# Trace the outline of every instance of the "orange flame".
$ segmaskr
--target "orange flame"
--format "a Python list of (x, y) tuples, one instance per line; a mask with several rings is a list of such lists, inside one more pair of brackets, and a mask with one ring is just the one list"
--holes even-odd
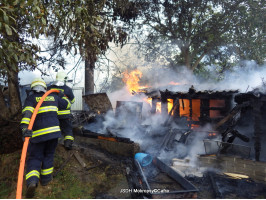
[[(168, 108), (168, 112), (169, 114), (173, 106), (173, 99), (167, 99)], [(172, 112), (171, 114), (172, 116), (174, 112)]]
[(216, 136), (216, 133), (214, 132), (212, 132), (207, 135), (211, 137), (212, 136)]
[[(167, 99), (167, 102), (168, 106), (167, 104), (168, 110), (168, 112), (169, 114), (173, 106), (173, 99)], [(156, 113), (161, 113), (161, 102), (157, 102), (156, 105)], [(152, 106), (151, 101), (152, 103), (152, 98), (147, 98), (151, 100), (150, 103), (151, 107)], [(173, 111), (172, 114), (170, 115), (173, 115)]]
[(142, 76), (142, 72), (137, 69), (133, 71), (132, 70), (129, 74), (127, 70), (124, 72), (123, 73), (123, 79), (122, 79), (125, 84), (126, 82), (127, 88), (128, 89), (130, 93), (135, 92), (139, 92), (139, 90), (148, 87), (146, 86), (141, 86), (140, 87), (139, 82)]
[(157, 102), (156, 105), (156, 113), (161, 113), (161, 102)]
[(147, 102), (151, 107), (152, 105), (152, 98), (150, 98), (144, 99), (146, 98), (142, 99)]
[(176, 82), (172, 81), (168, 83), (170, 84), (168, 85), (181, 85), (181, 83)]

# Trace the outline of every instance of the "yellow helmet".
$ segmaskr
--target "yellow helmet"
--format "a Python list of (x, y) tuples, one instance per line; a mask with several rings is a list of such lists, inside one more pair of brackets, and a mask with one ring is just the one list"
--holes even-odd
[(56, 75), (56, 79), (57, 81), (66, 82), (67, 80), (67, 74), (63, 71), (58, 71)]
[(36, 86), (41, 86), (45, 88), (46, 90), (47, 88), (45, 81), (41, 78), (36, 78), (32, 81), (31, 85), (31, 89), (32, 89)]

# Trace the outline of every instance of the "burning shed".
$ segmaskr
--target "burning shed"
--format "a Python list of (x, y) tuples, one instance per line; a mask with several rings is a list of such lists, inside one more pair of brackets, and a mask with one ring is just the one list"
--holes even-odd
[[(187, 92), (160, 91), (158, 95), (146, 95), (144, 101), (142, 95), (140, 99), (132, 98), (132, 100), (124, 99), (116, 99), (116, 110), (114, 111), (105, 93), (107, 107), (103, 109), (104, 105), (98, 105), (101, 101), (97, 100), (97, 96), (103, 96), (98, 94), (84, 96), (85, 101), (90, 108), (90, 112), (102, 116), (102, 121), (94, 121), (94, 123), (89, 123), (78, 137), (76, 141), (83, 145), (92, 146), (103, 149), (109, 153), (129, 158), (137, 152), (143, 151), (162, 159), (163, 165), (168, 167), (171, 176), (172, 171), (168, 161), (174, 157), (184, 161), (193, 152), (188, 148), (196, 146), (194, 142), (184, 142), (189, 135), (194, 132), (196, 136), (191, 139), (200, 140), (204, 139), (205, 135), (197, 133), (205, 131), (194, 127), (203, 126), (211, 122), (213, 130), (219, 130), (219, 140), (223, 134), (223, 129), (227, 129), (234, 122), (242, 121), (234, 117), (244, 110), (252, 112), (263, 114), (258, 110), (257, 105), (251, 106), (245, 103), (247, 99), (254, 104), (257, 102), (256, 95), (251, 97), (245, 95), (238, 100), (238, 96), (237, 91), (197, 91), (192, 88)], [(137, 171), (133, 163), (126, 166), (126, 172), (130, 191), (147, 191), (151, 189), (158, 188), (163, 189), (167, 188), (170, 192), (163, 194), (154, 194), (145, 196), (144, 198), (156, 198), (165, 197), (171, 194), (189, 198), (194, 198), (197, 193), (201, 194), (194, 188), (181, 187), (180, 183), (173, 181), (178, 176), (160, 177), (165, 172), (159, 170), (160, 173), (149, 174), (157, 170), (146, 170), (149, 168), (139, 168)], [(239, 168), (233, 167), (234, 171), (229, 169), (227, 165), (222, 162), (217, 161), (218, 165), (211, 166), (209, 162), (205, 164), (204, 160), (223, 156), (223, 158), (235, 160), (243, 162), (244, 169), (249, 162), (241, 158), (237, 159), (238, 154), (232, 154), (232, 148), (229, 148), (228, 140), (224, 142), (217, 143), (219, 147), (223, 147), (224, 153), (221, 150), (216, 156), (204, 154), (198, 158), (199, 166), (205, 167), (213, 167), (218, 170), (222, 165), (224, 171), (232, 173), (243, 173)], [(150, 96), (152, 101), (150, 108), (152, 112), (148, 112), (149, 116), (144, 117), (157, 117), (159, 120), (154, 123), (144, 123), (145, 118), (141, 116), (147, 96)], [(174, 126), (170, 123), (163, 123), (169, 119), (174, 120), (184, 119), (186, 128), (186, 132), (183, 135), (183, 129), (178, 126)], [(228, 136), (232, 133), (240, 135), (234, 125), (232, 130), (226, 131), (224, 135)], [(205, 177), (193, 177), (192, 181), (200, 181)], [(239, 151), (235, 145), (229, 144), (234, 150)], [(219, 182), (218, 178), (213, 181), (215, 187)], [(94, 124), (101, 122), (97, 129)], [(234, 100), (239, 104), (234, 107)], [(176, 147), (171, 148), (170, 143)], [(204, 188), (203, 190), (209, 191), (209, 189)], [(158, 94), (158, 91), (151, 94)], [(177, 142), (178, 135), (181, 135)], [(253, 178), (250, 174), (246, 174), (250, 177)], [(230, 151), (230, 156), (226, 153)], [(93, 127), (95, 132), (91, 131)], [(264, 99), (260, 99), (263, 103)], [(258, 107), (263, 109), (263, 106)]]
[(172, 115), (174, 119), (187, 118), (188, 126), (191, 128), (202, 126), (208, 123), (216, 123), (222, 119), (232, 108), (234, 94), (235, 94), (239, 91), (196, 91), (192, 86), (188, 92), (174, 92), (166, 90), (164, 91), (160, 91), (161, 96), (160, 98), (154, 97), (152, 99), (152, 105), (151, 112), (154, 113), (156, 112), (156, 105), (158, 105), (158, 101), (161, 105), (161, 112), (167, 114)]

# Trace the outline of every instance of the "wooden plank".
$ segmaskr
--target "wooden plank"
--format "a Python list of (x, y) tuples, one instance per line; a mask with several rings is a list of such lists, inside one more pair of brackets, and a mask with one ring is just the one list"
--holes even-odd
[(84, 169), (86, 166), (86, 164), (83, 160), (78, 153), (79, 152), (74, 152), (74, 156), (75, 156), (77, 160)]

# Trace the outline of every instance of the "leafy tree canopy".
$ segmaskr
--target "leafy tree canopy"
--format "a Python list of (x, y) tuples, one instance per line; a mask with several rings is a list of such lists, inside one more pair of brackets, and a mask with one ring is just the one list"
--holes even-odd
[(108, 43), (111, 42), (124, 45), (127, 40), (127, 35), (126, 31), (130, 29), (126, 24), (122, 27), (121, 21), (127, 22), (130, 26), (130, 21), (136, 19), (137, 13), (135, 4), (127, 0), (114, 0), (110, 1), (102, 0), (76, 0), (78, 1), (68, 0), (57, 1), (51, 0), (3, 0), (0, 4), (0, 61), (1, 71), (4, 76), (10, 67), (17, 71), (24, 69), (35, 69), (38, 60), (44, 62), (49, 60), (44, 57), (42, 58), (38, 56), (40, 48), (32, 42), (42, 36), (50, 37), (54, 40), (49, 49), (52, 55), (51, 61), (56, 62), (63, 66), (62, 58), (60, 61), (60, 52), (62, 51), (80, 53), (84, 58), (93, 55), (98, 55), (104, 53), (109, 47)]
[(142, 6), (141, 10), (142, 18), (140, 25), (145, 27), (145, 31), (141, 31), (141, 35), (145, 34), (147, 37), (144, 38), (138, 35), (138, 40), (148, 59), (151, 60), (158, 58), (162, 58), (173, 67), (184, 65), (189, 69), (198, 72), (202, 66), (216, 64), (221, 72), (230, 67), (238, 61), (244, 59), (252, 59), (261, 65), (265, 60), (265, 6), (264, 1), (256, 0), (252, 1), (248, 0), (230, 0), (226, 1), (216, 0), (198, 0), (196, 1), (182, 0), (177, 1), (173, 0), (141, 0)]
[[(50, 46), (51, 57), (58, 57), (64, 52), (74, 52), (74, 54), (80, 53), (83, 59), (97, 60), (96, 56), (104, 55), (109, 47), (109, 43), (112, 42), (116, 44), (124, 45), (127, 41), (128, 37), (128, 33), (131, 29), (130, 22), (136, 19), (138, 14), (136, 5), (130, 1), (126, 0), (114, 0), (110, 1), (102, 0), (93, 0), (81, 1), (63, 0), (65, 1), (48, 2), (46, 7), (49, 12), (52, 12), (47, 19), (47, 23), (49, 30), (46, 35), (54, 40), (53, 41)], [(62, 67), (64, 64), (59, 62)]]
[(0, 69), (2, 76), (6, 76), (8, 71), (13, 70), (17, 72), (22, 69), (31, 69), (35, 67), (38, 59), (37, 53), (39, 49), (38, 46), (34, 45), (29, 39), (29, 37), (33, 38), (38, 38), (40, 34), (44, 33), (46, 29), (46, 20), (45, 20), (47, 13), (42, 4), (40, 0), (2, 0), (0, 4), (0, 65)]
[[(8, 83), (9, 91), (9, 105), (6, 104), (4, 95), (2, 90), (0, 90), (0, 106), (4, 111), (0, 114), (0, 118), (4, 119), (10, 118), (20, 112), (21, 106), (18, 90), (19, 81), (18, 80), (18, 72), (21, 70), (32, 70), (36, 68), (38, 63), (43, 63), (47, 61), (60, 61), (63, 67), (64, 61), (60, 55), (61, 51), (80, 53), (84, 59), (96, 59), (96, 56), (105, 52), (109, 47), (108, 43), (112, 42), (123, 45), (127, 40), (127, 35), (126, 31), (129, 27), (130, 21), (136, 19), (135, 4), (127, 0), (114, 0), (110, 1), (102, 0), (63, 0), (59, 1), (55, 0), (2, 0), (0, 3), (0, 69), (1, 77)], [(33, 43), (41, 37), (53, 38), (53, 45), (47, 50), (53, 52), (50, 58), (44, 57), (40, 57), (40, 47)], [(128, 26), (121, 26), (122, 21), (126, 22)]]

